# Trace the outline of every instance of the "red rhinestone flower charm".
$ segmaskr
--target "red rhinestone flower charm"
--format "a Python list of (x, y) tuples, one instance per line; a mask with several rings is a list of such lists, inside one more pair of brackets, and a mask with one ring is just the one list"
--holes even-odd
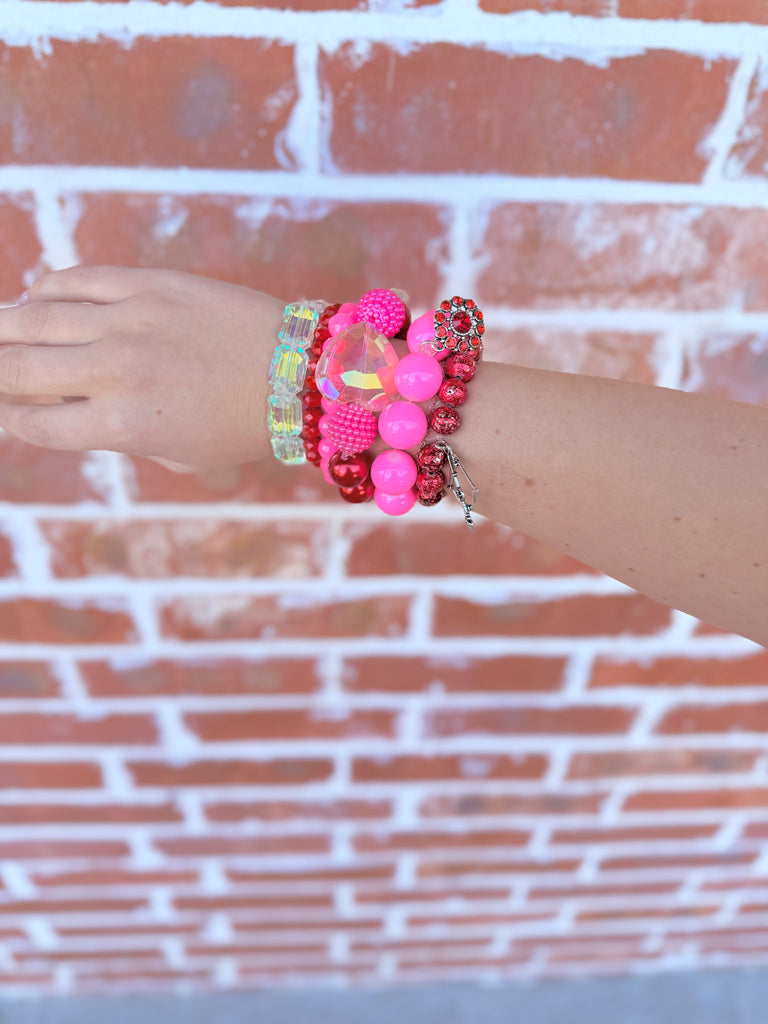
[(478, 309), (474, 300), (455, 296), (442, 301), (434, 316), (435, 339), (433, 345), (436, 351), (448, 350), (452, 353), (460, 353), (475, 357), (479, 354), (482, 339), (485, 329), (483, 313)]

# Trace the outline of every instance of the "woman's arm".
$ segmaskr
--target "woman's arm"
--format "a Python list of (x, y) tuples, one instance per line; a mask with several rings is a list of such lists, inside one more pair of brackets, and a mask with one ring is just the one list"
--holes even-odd
[(475, 508), (481, 513), (542, 541), (661, 602), (768, 647), (768, 408), (632, 382), (482, 362), (473, 380), (454, 447), (480, 490)]
[[(476, 507), (480, 513), (549, 544), (654, 599), (768, 647), (768, 542), (764, 523), (768, 502), (768, 409), (654, 386), (481, 361), (470, 387), (470, 399), (462, 408), (463, 426), (450, 440), (480, 490)], [(171, 468), (199, 470), (271, 457), (266, 428), (266, 377), (282, 315), (283, 301), (250, 289), (177, 272), (101, 267), (75, 267), (41, 276), (23, 305), (0, 310), (0, 427), (32, 445), (65, 450), (108, 449), (151, 458)]]

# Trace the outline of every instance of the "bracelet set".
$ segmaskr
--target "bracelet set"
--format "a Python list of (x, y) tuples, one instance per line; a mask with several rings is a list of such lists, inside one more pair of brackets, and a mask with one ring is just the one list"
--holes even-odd
[[(357, 303), (333, 304), (304, 300), (286, 306), (269, 374), (268, 423), (274, 455), (285, 464), (313, 463), (347, 502), (358, 503), (373, 500), (384, 513), (397, 517), (408, 512), (417, 501), (426, 507), (438, 504), (448, 488), (461, 503), (467, 525), (473, 527), (471, 514), (477, 490), (446, 437), (455, 433), (461, 423), (459, 408), (465, 401), (483, 349), (484, 317), (473, 300), (454, 296), (412, 322), (405, 294), (397, 290), (377, 289), (364, 294)], [(407, 342), (408, 354), (398, 358), (392, 339)], [(373, 458), (369, 450), (379, 437), (388, 447)], [(458, 473), (463, 472), (473, 492), (468, 503)], [(427, 413), (417, 404), (433, 400)], [(415, 459), (406, 450), (418, 448)]]

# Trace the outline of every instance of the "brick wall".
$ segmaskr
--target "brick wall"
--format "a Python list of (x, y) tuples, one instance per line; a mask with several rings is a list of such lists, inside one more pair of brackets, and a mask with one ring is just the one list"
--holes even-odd
[[(768, 961), (768, 697), (768, 652), (644, 597), (535, 540), (486, 522), (469, 535), (452, 501), (393, 523), (373, 508), (338, 504), (311, 467), (250, 466), (179, 477), (148, 461), (107, 452), (48, 452), (2, 437), (0, 543), (0, 992), (10, 994), (260, 986), (401, 984), (438, 979), (496, 979), (753, 964)], [(162, 4), (3, 1), (0, 18), (0, 300), (11, 303), (42, 269), (81, 262), (173, 267), (254, 286), (288, 299), (302, 293), (349, 301), (371, 286), (404, 285), (419, 313), (455, 290), (476, 296), (486, 312), (490, 358), (705, 392), (761, 404), (768, 396), (768, 69), (768, 14), (763, 0), (450, 0)]]

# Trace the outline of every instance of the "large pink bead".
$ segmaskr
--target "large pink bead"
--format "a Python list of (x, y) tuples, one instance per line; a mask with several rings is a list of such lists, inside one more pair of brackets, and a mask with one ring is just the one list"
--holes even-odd
[(395, 371), (395, 383), (401, 396), (411, 401), (420, 402), (426, 401), (434, 396), (440, 387), (443, 380), (442, 368), (436, 359), (424, 353), (416, 352), (403, 357), (400, 361)]
[(326, 438), (323, 438), (318, 445), (318, 449), (322, 458), (328, 461), (332, 455), (336, 453), (339, 449), (333, 442)]
[(359, 321), (360, 319), (356, 304), (348, 303), (344, 303), (340, 308), (337, 313), (332, 316), (328, 322), (328, 330), (331, 337), (335, 337), (341, 330)]
[(406, 449), (414, 447), (422, 441), (427, 431), (427, 416), (419, 406), (406, 401), (392, 403), (383, 410), (379, 417), (378, 423), (379, 433), (382, 439), (391, 447), (397, 449)]
[(398, 450), (391, 450), (380, 453), (371, 463), (370, 477), (377, 489), (385, 494), (392, 495), (401, 494), (412, 489), (416, 481), (417, 473), (416, 463), (408, 453)]
[(399, 360), (396, 351), (389, 340), (368, 323), (358, 322), (342, 331), (329, 341), (317, 363), (315, 377), (317, 389), (327, 398), (342, 403), (360, 403), (376, 414), (396, 397), (394, 372)]
[(435, 337), (435, 326), (434, 322), (435, 310), (431, 310), (412, 321), (407, 333), (407, 342), (410, 352), (415, 353), (422, 352), (435, 358), (440, 359), (446, 358), (450, 353), (444, 348), (438, 351), (433, 344)]
[(389, 515), (394, 516), (398, 516), (406, 514), (414, 506), (416, 499), (416, 494), (414, 489), (401, 494), (393, 495), (387, 494), (376, 488), (374, 490), (374, 500), (379, 509)]

